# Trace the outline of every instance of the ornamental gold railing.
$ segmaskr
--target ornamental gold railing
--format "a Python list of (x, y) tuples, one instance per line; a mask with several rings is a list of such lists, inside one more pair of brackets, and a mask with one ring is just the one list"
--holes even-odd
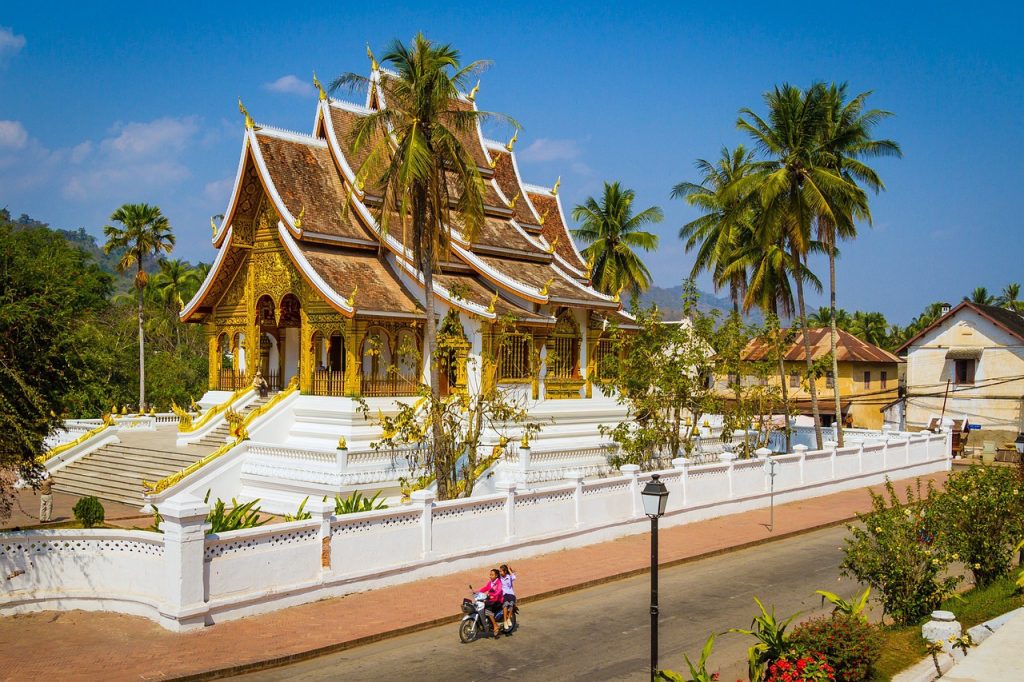
[(176, 405), (172, 404), (172, 409), (179, 417), (179, 422), (178, 431), (181, 433), (188, 433), (193, 432), (206, 425), (215, 417), (226, 411), (233, 403), (254, 390), (253, 385), (249, 385), (234, 392), (226, 401), (211, 408), (196, 421), (187, 412)]
[(298, 391), (298, 378), (294, 377), (289, 384), (288, 388), (278, 393), (268, 402), (252, 411), (240, 422), (233, 426), (232, 433), (234, 440), (226, 443), (213, 452), (183, 469), (155, 482), (143, 480), (142, 485), (148, 495), (159, 493), (178, 483), (184, 479), (225, 454), (243, 441), (248, 439), (248, 428), (254, 420), (270, 411), (288, 396)]
[(77, 446), (116, 423), (111, 417), (104, 415), (104, 422), (95, 428), (81, 435), (75, 439), (58, 445), (36, 458), (37, 463), (42, 464), (51, 459)]

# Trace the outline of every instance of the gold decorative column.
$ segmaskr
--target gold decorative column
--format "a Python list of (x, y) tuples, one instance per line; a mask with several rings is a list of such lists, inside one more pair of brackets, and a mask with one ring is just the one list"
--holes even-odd
[(300, 390), (303, 394), (311, 394), (312, 388), (313, 371), (317, 365), (313, 356), (313, 330), (305, 305), (300, 310), (300, 328), (299, 341), (300, 345), (298, 374)]
[(596, 357), (599, 340), (599, 336), (592, 330), (588, 329), (586, 341), (586, 358), (585, 397), (589, 399), (592, 398), (594, 373), (596, 372)]
[(354, 396), (361, 394), (362, 358), (360, 351), (366, 331), (366, 322), (352, 318), (345, 321), (344, 328), (344, 348), (346, 356), (345, 373), (345, 395)]
[(219, 377), (221, 358), (218, 343), (218, 336), (216, 327), (212, 324), (204, 325), (204, 333), (207, 338), (209, 352), (208, 363), (209, 379), (208, 384), (209, 390), (217, 390), (219, 386)]
[(533, 336), (533, 365), (532, 396), (533, 400), (538, 400), (541, 394), (540, 387), (540, 378), (542, 365), (541, 358), (541, 352), (546, 346), (548, 341), (548, 337), (546, 333), (535, 332)]

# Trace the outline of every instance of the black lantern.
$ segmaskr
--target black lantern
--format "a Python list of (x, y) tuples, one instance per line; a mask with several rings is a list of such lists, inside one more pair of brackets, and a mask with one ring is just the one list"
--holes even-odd
[(664, 483), (661, 482), (658, 474), (654, 474), (651, 481), (647, 483), (641, 493), (645, 514), (653, 519), (663, 516), (666, 510), (668, 497), (668, 491)]

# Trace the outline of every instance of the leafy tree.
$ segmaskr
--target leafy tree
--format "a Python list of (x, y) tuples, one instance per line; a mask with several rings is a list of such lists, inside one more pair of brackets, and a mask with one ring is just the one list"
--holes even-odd
[(652, 276), (635, 251), (638, 250), (651, 251), (657, 249), (658, 236), (639, 228), (663, 221), (663, 211), (658, 207), (650, 207), (634, 214), (632, 206), (635, 196), (634, 190), (621, 188), (619, 182), (605, 183), (600, 201), (590, 197), (571, 211), (573, 219), (581, 223), (580, 227), (572, 230), (572, 235), (585, 244), (582, 254), (591, 266), (591, 276), (596, 289), (611, 295), (627, 289), (635, 296), (650, 287)]
[(853, 315), (848, 329), (850, 333), (864, 341), (882, 347), (886, 342), (890, 328), (883, 314), (878, 312), (868, 312), (856, 311)]
[(1022, 312), (1024, 309), (1024, 303), (1019, 299), (1020, 293), (1020, 287), (1019, 283), (1009, 283), (1003, 289), (998, 299), (998, 305), (1016, 312)]
[(111, 215), (111, 222), (121, 223), (121, 227), (108, 225), (103, 228), (107, 239), (104, 249), (107, 254), (116, 249), (124, 251), (117, 265), (119, 272), (126, 272), (134, 267), (136, 272), (134, 282), (137, 294), (139, 369), (139, 412), (146, 410), (145, 391), (145, 379), (144, 290), (149, 276), (143, 267), (145, 260), (162, 252), (169, 253), (173, 248), (175, 241), (169, 222), (158, 207), (143, 204), (124, 204)]
[[(458, 51), (448, 44), (435, 44), (419, 32), (408, 46), (395, 40), (381, 60), (395, 71), (374, 82), (359, 74), (345, 73), (333, 82), (330, 89), (363, 87), (380, 88), (387, 106), (360, 118), (353, 128), (352, 147), (367, 150), (366, 158), (356, 174), (381, 194), (382, 200), (375, 217), (382, 230), (408, 223), (415, 262), (424, 279), (425, 328), (424, 332), (426, 356), (430, 364), (430, 421), (434, 447), (442, 447), (444, 430), (437, 355), (434, 274), (450, 245), (452, 225), (458, 225), (465, 236), (471, 240), (484, 223), (484, 185), (475, 161), (459, 135), (473, 132), (481, 121), (497, 116), (459, 105), (459, 93), (467, 90), (471, 77), (486, 67), (480, 60), (463, 66)], [(436, 470), (439, 498), (448, 498), (446, 471)]]
[[(970, 293), (969, 300), (974, 303), (981, 305), (993, 305), (996, 301), (996, 297), (990, 294), (989, 293), (986, 287), (977, 287)], [(966, 300), (969, 297), (965, 297)]]
[(733, 150), (723, 147), (717, 164), (698, 158), (696, 165), (700, 177), (699, 183), (681, 182), (674, 187), (671, 194), (672, 198), (680, 198), (702, 211), (702, 215), (679, 229), (679, 239), (684, 240), (687, 253), (696, 247), (697, 251), (690, 277), (695, 278), (703, 271), (710, 271), (716, 291), (723, 287), (728, 287), (734, 313), (738, 312), (741, 298), (747, 287), (747, 269), (743, 263), (738, 263), (741, 235), (749, 234), (754, 213), (747, 196), (736, 196), (728, 191), (731, 186), (748, 175), (752, 167), (753, 152), (748, 150), (741, 144)]

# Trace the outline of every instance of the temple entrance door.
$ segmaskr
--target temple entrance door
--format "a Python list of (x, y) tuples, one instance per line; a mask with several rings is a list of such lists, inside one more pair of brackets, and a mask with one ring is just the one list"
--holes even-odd
[(271, 391), (281, 390), (280, 346), (276, 332), (264, 331), (261, 336), (260, 351), (260, 368), (264, 377), (268, 384)]
[(296, 296), (288, 293), (281, 300), (278, 318), (278, 338), (281, 345), (281, 364), (280, 373), (282, 390), (295, 377), (300, 374), (300, 331), (301, 321), (300, 310), (301, 306)]

